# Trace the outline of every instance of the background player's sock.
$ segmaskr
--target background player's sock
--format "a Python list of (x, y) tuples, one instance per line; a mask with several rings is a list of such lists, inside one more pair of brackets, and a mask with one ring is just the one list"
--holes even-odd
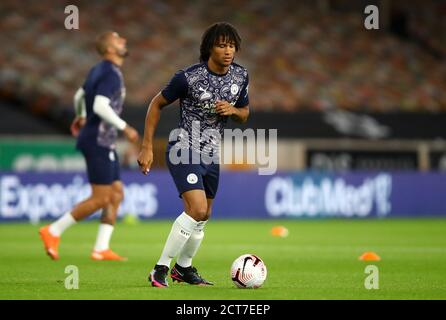
[(76, 221), (73, 217), (70, 212), (67, 212), (61, 217), (49, 226), (49, 231), (53, 236), (60, 237), (63, 232), (68, 228), (74, 224), (76, 223)]
[(167, 239), (162, 253), (157, 265), (164, 265), (170, 267), (171, 260), (180, 252), (183, 247), (190, 237), (197, 225), (197, 221), (196, 221), (191, 217), (184, 212), (175, 220), (172, 226), (170, 233)]
[(204, 237), (204, 228), (207, 221), (199, 221), (197, 225), (188, 241), (186, 243), (180, 253), (176, 263), (182, 267), (186, 268), (192, 265), (192, 259), (196, 254), (201, 244)]
[(94, 251), (100, 252), (109, 249), (109, 245), (110, 241), (114, 228), (114, 226), (109, 224), (101, 223), (99, 226), (96, 242), (94, 247)]

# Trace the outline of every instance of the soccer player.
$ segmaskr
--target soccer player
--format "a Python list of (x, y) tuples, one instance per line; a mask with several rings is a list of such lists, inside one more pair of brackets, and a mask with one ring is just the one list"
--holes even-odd
[(120, 168), (115, 146), (118, 130), (123, 132), (124, 136), (131, 142), (135, 142), (139, 139), (137, 131), (118, 116), (122, 112), (125, 95), (125, 90), (123, 78), (120, 68), (128, 52), (126, 45), (126, 39), (118, 35), (118, 33), (109, 31), (102, 34), (96, 39), (96, 49), (103, 59), (91, 69), (86, 80), (81, 88), (75, 93), (74, 102), (77, 116), (71, 126), (72, 135), (77, 136), (77, 147), (82, 153), (86, 161), (88, 178), (91, 185), (92, 193), (90, 197), (76, 205), (71, 211), (66, 213), (52, 224), (42, 227), (39, 232), (47, 254), (54, 260), (59, 259), (58, 246), (61, 235), (66, 229), (102, 208), (101, 224), (98, 231), (96, 243), (91, 255), (92, 260), (127, 260), (111, 250), (109, 244), (114, 229), (114, 225), (118, 209), (123, 197), (123, 185), (120, 179)]
[[(167, 277), (172, 259), (178, 256), (176, 263), (170, 273), (172, 280), (197, 285), (213, 285), (198, 274), (197, 269), (192, 266), (192, 258), (196, 255), (204, 236), (204, 227), (211, 214), (212, 204), (216, 194), (219, 178), (219, 163), (204, 160), (201, 156), (212, 156), (212, 152), (217, 152), (220, 140), (209, 134), (210, 129), (215, 129), (221, 135), (229, 117), (238, 122), (245, 122), (249, 115), (248, 82), (248, 71), (234, 62), (235, 53), (240, 49), (241, 39), (236, 29), (230, 24), (223, 22), (212, 25), (203, 33), (200, 49), (200, 62), (177, 72), (164, 89), (151, 100), (146, 117), (144, 137), (138, 159), (139, 168), (145, 175), (149, 172), (153, 159), (152, 145), (154, 133), (158, 123), (161, 109), (179, 99), (180, 103), (180, 129), (184, 130), (177, 140), (169, 141), (166, 153), (168, 167), (184, 205), (184, 210), (174, 222), (159, 260), (149, 275), (149, 280), (154, 287), (168, 287)], [(186, 154), (188, 160), (178, 163), (172, 160), (172, 154), (179, 154), (185, 149), (189, 150)], [(200, 130), (201, 139), (197, 142), (192, 138), (193, 125)], [(198, 156), (198, 164), (192, 160)], [(184, 136), (188, 136), (185, 147)]]

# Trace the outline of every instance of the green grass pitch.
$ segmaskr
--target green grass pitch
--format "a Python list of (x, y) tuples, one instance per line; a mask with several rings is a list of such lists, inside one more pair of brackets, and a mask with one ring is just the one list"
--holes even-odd
[[(381, 220), (328, 220), (210, 221), (206, 228), (205, 240), (193, 263), (206, 279), (216, 282), (214, 287), (196, 287), (185, 284), (172, 284), (166, 289), (153, 288), (148, 285), (147, 275), (157, 260), (171, 226), (171, 221), (149, 221), (134, 225), (118, 223), (112, 242), (112, 248), (119, 253), (130, 257), (128, 262), (98, 262), (89, 260), (90, 252), (95, 240), (97, 225), (94, 221), (81, 223), (66, 231), (60, 243), (60, 261), (51, 261), (46, 255), (38, 235), (38, 227), (28, 224), (8, 223), (0, 224), (0, 299), (141, 299), (158, 300), (217, 299), (226, 300), (267, 299), (446, 299), (446, 219), (385, 219)], [(253, 290), (236, 289), (229, 276), (229, 269), (234, 259), (244, 253), (254, 253), (264, 260), (268, 270), (268, 277), (262, 288)], [(377, 265), (379, 272), (379, 290), (366, 290), (363, 282), (368, 275), (363, 271), (368, 264)], [(70, 264), (79, 268), (79, 290), (65, 290), (65, 268)], [(357, 259), (365, 251), (376, 251), (383, 259), (378, 262), (364, 262)], [(285, 238), (272, 237), (269, 230), (276, 225), (283, 225), (289, 229), (289, 236)]]

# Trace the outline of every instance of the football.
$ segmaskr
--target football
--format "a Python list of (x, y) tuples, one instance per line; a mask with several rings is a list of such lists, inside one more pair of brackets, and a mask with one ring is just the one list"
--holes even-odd
[(235, 285), (239, 288), (259, 288), (264, 282), (266, 278), (267, 274), (267, 269), (262, 259), (256, 255), (250, 254), (245, 254), (235, 259), (231, 267), (231, 278)]

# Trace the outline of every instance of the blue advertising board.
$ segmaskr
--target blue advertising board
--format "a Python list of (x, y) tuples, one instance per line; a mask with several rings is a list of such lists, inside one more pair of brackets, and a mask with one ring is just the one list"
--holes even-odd
[[(446, 216), (446, 197), (442, 194), (446, 187), (446, 174), (436, 173), (394, 172), (325, 173), (309, 172), (280, 172), (271, 176), (261, 176), (253, 171), (222, 171), (219, 187), (213, 208), (213, 219), (323, 218), (328, 217), (359, 218), (413, 216)], [(77, 173), (24, 173), (2, 172), (0, 176), (0, 221), (15, 220), (29, 220), (35, 223), (42, 219), (54, 219), (68, 211), (78, 202), (89, 196), (90, 188), (85, 175)], [(119, 212), (119, 217), (127, 214), (137, 216), (142, 219), (173, 219), (182, 211), (182, 204), (171, 177), (167, 171), (152, 170), (146, 177), (138, 172), (122, 172), (122, 179), (125, 185), (125, 197)]]

